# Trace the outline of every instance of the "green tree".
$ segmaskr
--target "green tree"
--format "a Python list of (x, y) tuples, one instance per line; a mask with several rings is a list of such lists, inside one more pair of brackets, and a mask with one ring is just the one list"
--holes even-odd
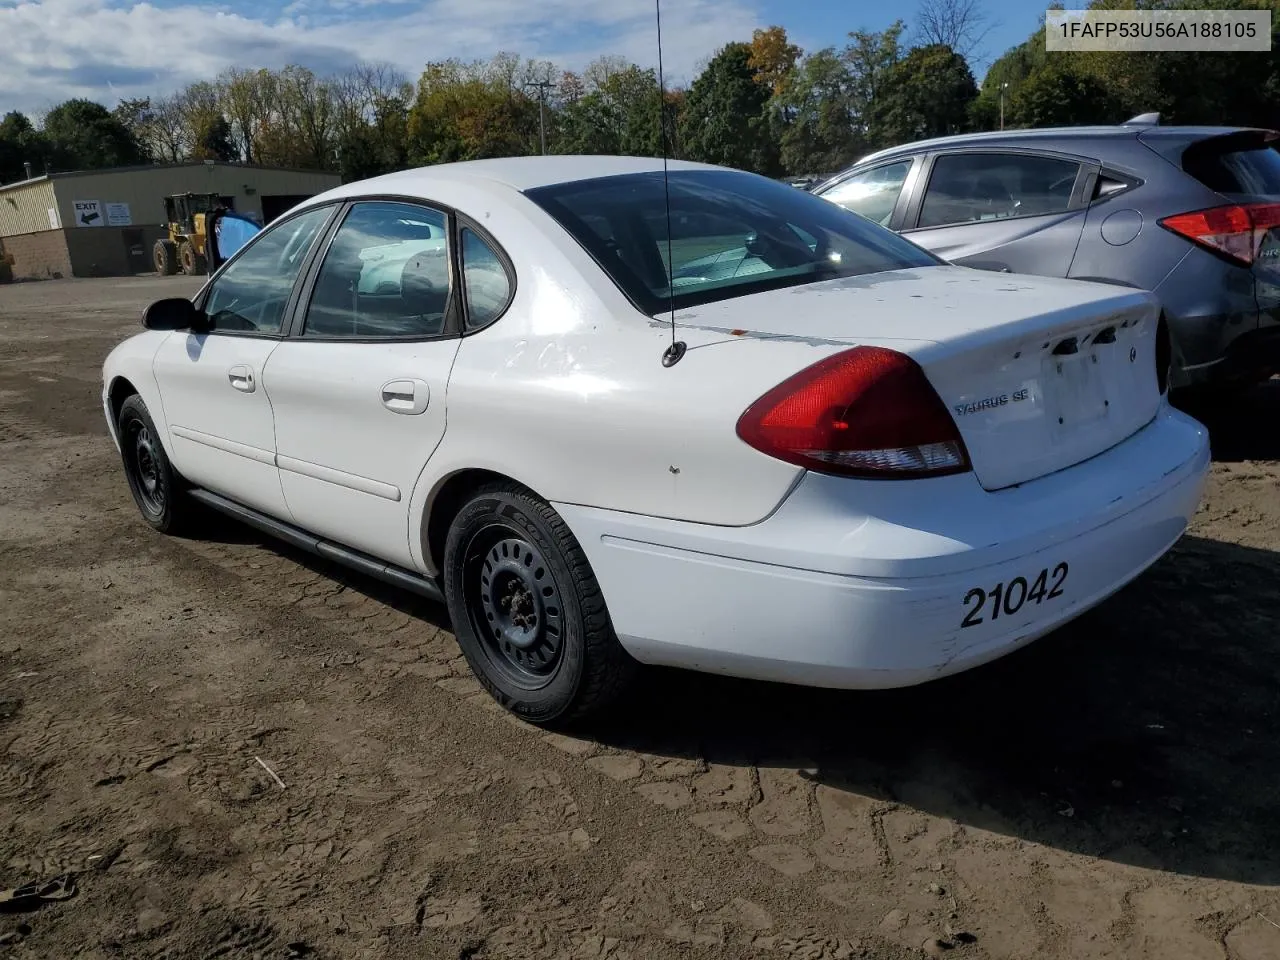
[(807, 174), (833, 172), (855, 160), (866, 142), (856, 129), (851, 98), (851, 78), (847, 64), (834, 48), (827, 48), (808, 55), (795, 67), (772, 104), (776, 125), (780, 127), (781, 162), (786, 171), (793, 174)]
[(428, 64), (419, 81), (415, 99), (408, 112), (407, 127), (410, 160), (419, 163), (436, 163), (531, 153), (538, 136), (538, 104), (515, 83), (507, 57), (499, 57), (492, 63), (464, 63), (455, 59)]
[(890, 145), (962, 132), (967, 127), (969, 107), (979, 91), (965, 59), (948, 46), (935, 44), (916, 48), (889, 69), (877, 100), (872, 104), (870, 121), (871, 139), (879, 145)]
[(143, 149), (134, 135), (122, 122), (101, 104), (84, 99), (72, 99), (56, 106), (44, 117), (43, 134), (48, 143), (53, 164), (60, 169), (98, 169), (144, 163), (146, 159)]
[(1016, 95), (1006, 102), (1007, 117), (1014, 125), (1026, 127), (1064, 126), (1122, 122), (1125, 118), (1125, 109), (1102, 81), (1072, 64), (1054, 59), (1035, 71), (1018, 86)]
[[(993, 62), (984, 77), (978, 97), (970, 106), (970, 126), (978, 130), (994, 130), (999, 128), (1001, 96), (1003, 92), (1006, 126), (1010, 123), (1009, 106), (1022, 84), (1034, 73), (1048, 63), (1050, 55), (1046, 52), (1044, 28), (1041, 27), (1025, 42), (1011, 49)], [(1052, 56), (1056, 58), (1075, 56), (1072, 54), (1057, 53)]]
[(570, 154), (615, 154), (645, 156), (658, 156), (661, 150), (659, 117), (660, 113), (659, 88), (655, 71), (632, 64), (620, 68), (613, 64), (611, 69), (598, 71), (599, 81), (594, 89), (563, 107), (558, 118), (558, 134), (554, 146), (555, 152)]
[(842, 56), (849, 72), (848, 97), (851, 118), (856, 132), (864, 139), (874, 143), (875, 137), (872, 129), (877, 102), (890, 82), (891, 71), (904, 55), (902, 40), (906, 25), (899, 19), (881, 33), (858, 31), (850, 34), (850, 43), (845, 47)]
[(690, 87), (679, 126), (682, 155), (690, 159), (729, 166), (769, 175), (778, 175), (781, 171), (779, 148), (771, 130), (767, 107), (770, 97), (768, 87), (756, 81), (756, 73), (751, 64), (752, 48), (746, 43), (731, 43), (720, 50)]
[(0, 183), (9, 183), (27, 178), (24, 163), (31, 163), (33, 176), (43, 174), (48, 152), (48, 146), (41, 132), (37, 130), (27, 116), (17, 111), (11, 111), (0, 120)]

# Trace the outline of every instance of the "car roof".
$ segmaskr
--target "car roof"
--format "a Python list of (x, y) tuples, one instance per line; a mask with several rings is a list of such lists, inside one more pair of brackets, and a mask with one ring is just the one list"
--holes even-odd
[[(324, 194), (329, 197), (380, 192), (413, 195), (421, 193), (429, 195), (431, 190), (446, 184), (498, 184), (521, 192), (541, 187), (615, 175), (662, 172), (662, 158), (584, 155), (499, 157), (498, 158), (452, 162), (409, 169), (346, 184)], [(728, 168), (686, 161), (668, 160), (670, 171), (693, 170), (724, 170)]]
[(897, 155), (912, 154), (937, 148), (975, 144), (988, 145), (1027, 145), (1038, 143), (1117, 138), (1135, 138), (1139, 136), (1193, 140), (1236, 133), (1256, 128), (1223, 126), (1161, 126), (1144, 123), (1113, 125), (1052, 127), (970, 133), (920, 140), (883, 149), (864, 156), (845, 169)]

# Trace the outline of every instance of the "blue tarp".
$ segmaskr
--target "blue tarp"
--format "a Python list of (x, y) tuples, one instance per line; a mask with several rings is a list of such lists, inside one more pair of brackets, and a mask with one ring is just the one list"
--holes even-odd
[(250, 218), (227, 210), (218, 217), (214, 227), (217, 261), (222, 262), (230, 258), (261, 229), (260, 225)]

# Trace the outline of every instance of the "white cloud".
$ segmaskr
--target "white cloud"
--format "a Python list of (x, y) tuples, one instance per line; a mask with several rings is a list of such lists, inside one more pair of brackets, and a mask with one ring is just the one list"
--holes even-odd
[[(618, 54), (645, 65), (657, 64), (653, 0), (427, 0), (413, 3), (372, 0), (275, 0), (275, 7), (245, 1), (242, 8), (185, 3), (163, 6), (115, 0), (0, 0), (0, 34), (5, 52), (0, 58), (0, 111), (15, 109), (40, 112), (71, 96), (83, 96), (112, 105), (116, 98), (169, 93), (188, 82), (210, 78), (228, 66), (273, 67), (297, 62), (323, 73), (360, 60), (393, 62), (415, 78), (426, 61), (448, 57), (485, 58), (500, 50), (550, 59), (567, 69), (578, 69), (601, 54)], [(700, 62), (728, 40), (747, 39), (759, 20), (751, 0), (669, 0), (663, 11), (663, 54), (669, 80), (689, 80)]]

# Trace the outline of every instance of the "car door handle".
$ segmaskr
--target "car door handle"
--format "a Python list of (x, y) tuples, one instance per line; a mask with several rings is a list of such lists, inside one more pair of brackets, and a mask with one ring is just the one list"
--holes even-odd
[(234, 388), (243, 392), (250, 393), (254, 392), (256, 388), (255, 378), (252, 369), (246, 365), (236, 365), (229, 369), (228, 376), (229, 381)]
[(381, 401), (387, 409), (399, 414), (416, 415), (423, 413), (428, 407), (430, 392), (429, 384), (419, 379), (404, 379), (387, 382), (381, 389)]

